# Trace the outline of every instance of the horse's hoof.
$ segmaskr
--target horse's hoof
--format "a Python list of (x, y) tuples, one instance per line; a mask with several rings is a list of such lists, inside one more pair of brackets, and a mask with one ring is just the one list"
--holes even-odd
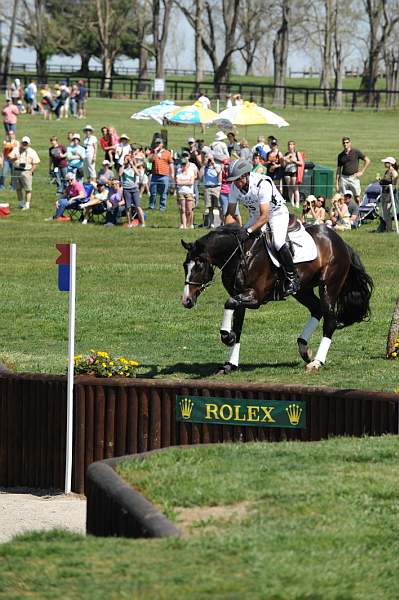
[(313, 360), (313, 361), (306, 365), (305, 370), (306, 368), (306, 372), (318, 371), (321, 368), (322, 364), (319, 360)]
[(302, 343), (304, 342), (298, 342), (298, 350), (302, 359), (303, 359), (305, 363), (310, 363), (312, 358), (312, 350), (307, 346), (309, 345)]
[(221, 375), (228, 375), (234, 371), (238, 369), (238, 367), (237, 366), (232, 364), (228, 362), (223, 365), (223, 366), (219, 368), (215, 374), (216, 375), (220, 376)]
[(220, 333), (222, 343), (228, 346), (233, 346), (236, 342), (236, 335), (234, 331), (229, 331), (221, 330)]

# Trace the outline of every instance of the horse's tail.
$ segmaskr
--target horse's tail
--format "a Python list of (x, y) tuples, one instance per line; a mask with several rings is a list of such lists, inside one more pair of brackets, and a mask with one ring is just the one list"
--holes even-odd
[(367, 319), (370, 315), (370, 300), (374, 285), (371, 277), (367, 274), (363, 265), (357, 253), (347, 244), (347, 248), (350, 256), (350, 267), (344, 283), (336, 302), (336, 318), (338, 323), (338, 327), (342, 328)]

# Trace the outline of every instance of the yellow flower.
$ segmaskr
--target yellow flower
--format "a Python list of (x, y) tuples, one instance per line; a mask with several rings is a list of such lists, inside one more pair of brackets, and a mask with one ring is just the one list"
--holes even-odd
[(104, 363), (101, 363), (102, 368), (103, 367), (106, 367), (106, 363), (102, 362)]
[(113, 366), (115, 364), (113, 363), (115, 362), (111, 361), (110, 360), (109, 365)]
[(88, 350), (93, 353), (97, 352), (93, 349)]
[(394, 358), (398, 357), (397, 356), (397, 352), (394, 352), (390, 355)]
[(128, 361), (131, 366), (139, 366), (139, 363), (137, 361), (131, 360), (129, 361)]

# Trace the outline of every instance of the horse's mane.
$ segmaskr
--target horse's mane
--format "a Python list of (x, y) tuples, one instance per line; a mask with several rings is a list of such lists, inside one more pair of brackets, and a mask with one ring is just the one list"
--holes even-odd
[(222, 240), (224, 238), (228, 241), (236, 243), (236, 238), (235, 234), (241, 229), (240, 225), (237, 223), (232, 223), (234, 224), (223, 225), (213, 229), (206, 234), (200, 238), (196, 240), (194, 244), (198, 251), (203, 251), (207, 249), (210, 244), (218, 239)]

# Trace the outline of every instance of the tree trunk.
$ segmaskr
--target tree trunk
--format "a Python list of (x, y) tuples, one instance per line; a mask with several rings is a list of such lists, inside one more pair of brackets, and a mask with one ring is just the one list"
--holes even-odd
[(9, 32), (9, 36), (6, 48), (4, 55), (4, 61), (2, 61), (2, 79), (1, 84), (6, 87), (10, 67), (11, 59), (11, 54), (14, 40), (18, 10), (19, 0), (14, 0), (13, 10), (12, 14), (10, 27)]
[(81, 62), (80, 71), (83, 75), (87, 76), (89, 73), (89, 63), (91, 58), (91, 54), (81, 53), (80, 56)]
[(286, 78), (289, 41), (289, 30), (290, 4), (289, 0), (283, 0), (281, 5), (282, 11), (282, 22), (275, 39), (273, 45), (274, 73), (274, 86), (275, 86), (273, 103), (280, 106), (284, 104), (284, 89)]
[(391, 358), (392, 353), (395, 351), (395, 347), (396, 341), (399, 336), (399, 297), (398, 297), (391, 321), (387, 339), (386, 356), (387, 358)]
[(343, 104), (343, 95), (342, 91), (343, 81), (343, 68), (342, 47), (341, 43), (337, 42), (335, 50), (335, 108), (342, 108)]
[(103, 93), (103, 95), (109, 95), (109, 97), (112, 97), (112, 76), (114, 61), (111, 56), (108, 55), (108, 53), (104, 53), (102, 57), (102, 79), (101, 90)]
[(147, 83), (145, 80), (148, 78), (148, 53), (147, 49), (140, 45), (139, 64), (138, 81), (137, 88), (139, 92), (145, 92)]
[(204, 57), (203, 50), (202, 41), (204, 34), (204, 25), (203, 21), (204, 7), (204, 0), (196, 0), (195, 34), (195, 54), (196, 76), (196, 93), (200, 92), (199, 91), (199, 84), (203, 81), (204, 73)]
[(324, 106), (329, 106), (330, 102), (330, 90), (332, 74), (332, 46), (333, 24), (333, 0), (325, 0), (325, 26), (324, 35), (323, 58), (320, 82), (320, 87), (323, 91), (323, 102)]
[(45, 82), (47, 79), (47, 61), (48, 55), (39, 48), (36, 48), (36, 72), (39, 82)]
[(386, 100), (387, 107), (391, 108), (395, 106), (398, 102), (399, 82), (399, 58), (392, 49), (390, 51), (385, 53), (384, 59), (385, 61), (386, 79), (386, 83), (387, 97), (387, 102)]

